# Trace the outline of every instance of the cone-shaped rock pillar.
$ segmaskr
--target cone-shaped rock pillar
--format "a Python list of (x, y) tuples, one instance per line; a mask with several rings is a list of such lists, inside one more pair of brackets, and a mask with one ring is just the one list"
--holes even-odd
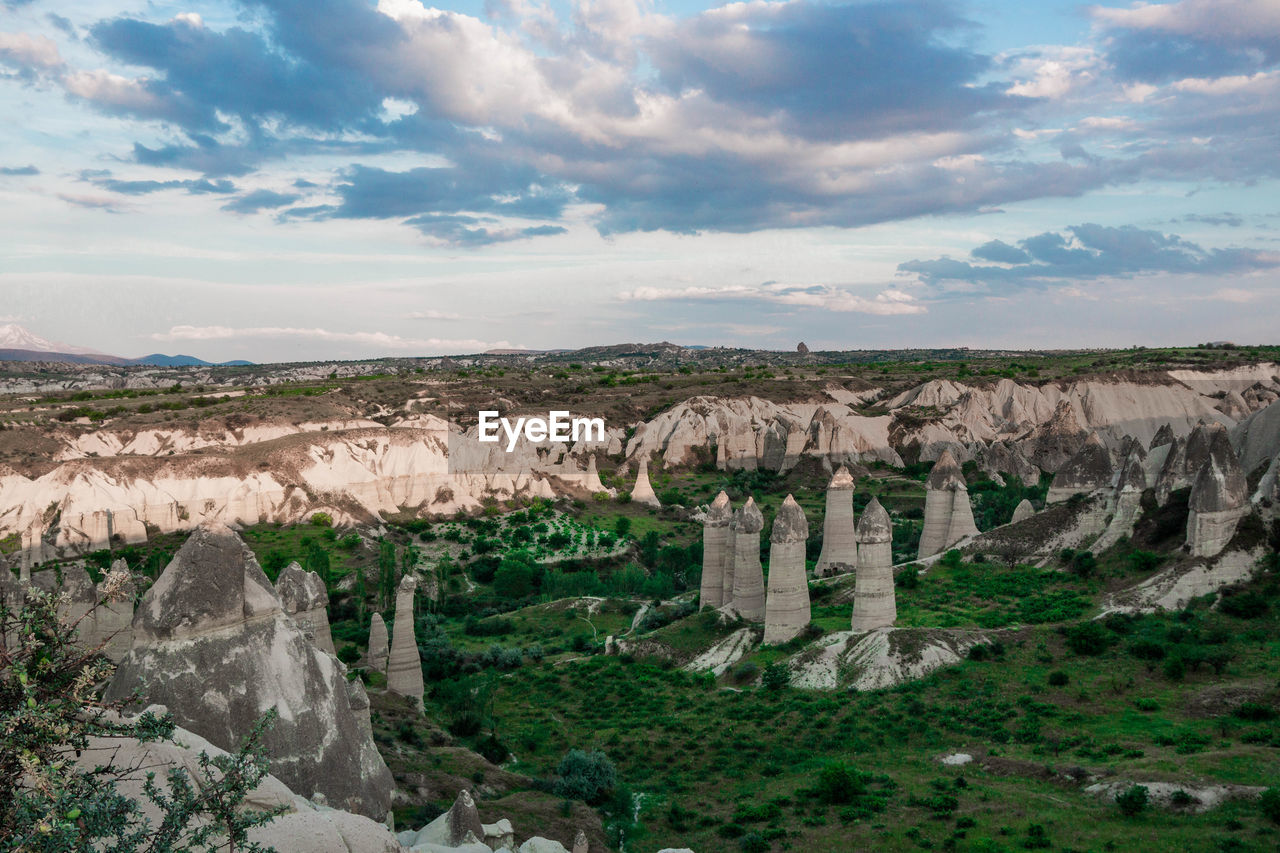
[(733, 535), (734, 588), (733, 593), (734, 606), (745, 620), (758, 622), (765, 618), (765, 591), (762, 566), (760, 559), (760, 537), (763, 527), (763, 515), (750, 496), (743, 507), (735, 514), (736, 524)]
[(724, 585), (724, 571), (728, 548), (728, 531), (731, 511), (729, 497), (722, 490), (712, 502), (705, 516), (703, 532), (703, 558), (699, 607), (717, 608), (725, 604)]
[(368, 643), (368, 666), (372, 669), (385, 675), (387, 670), (389, 651), (389, 635), (384, 619), (380, 613), (374, 613), (372, 617)]
[(585, 477), (585, 486), (588, 491), (594, 494), (606, 491), (601, 481), (598, 473), (596, 459), (594, 454), (590, 454), (588, 457), (587, 467)]
[(862, 514), (857, 528), (858, 560), (851, 628), (857, 632), (874, 630), (878, 628), (892, 626), (896, 618), (896, 601), (892, 563), (892, 525), (889, 514), (874, 496)]
[(857, 564), (857, 547), (853, 505), (854, 480), (846, 468), (841, 465), (830, 480), (826, 496), (826, 511), (824, 517), (822, 550), (815, 568), (815, 576), (822, 577), (854, 571)]
[(304, 570), (297, 562), (291, 562), (278, 576), (275, 586), (276, 593), (280, 598), (285, 612), (290, 615), (321, 650), (331, 654), (335, 654), (327, 613), (328, 595), (323, 581), (317, 573)]
[(1225, 430), (1219, 428), (1211, 433), (1207, 457), (1196, 477), (1190, 496), (1190, 509), (1187, 525), (1187, 541), (1193, 556), (1215, 556), (1223, 550), (1234, 534), (1239, 521), (1249, 509), (1246, 479)]
[(392, 642), (388, 662), (387, 688), (389, 692), (410, 698), (420, 709), (423, 705), (424, 685), (420, 659), (414, 632), (414, 597), (416, 589), (416, 579), (411, 575), (406, 575), (400, 582), (396, 596), (396, 611)]
[(959, 465), (949, 450), (944, 450), (936, 462), (926, 483), (926, 495), (923, 528), (919, 545), (918, 557), (923, 558), (940, 552), (967, 536), (977, 535), (977, 530), (964, 478)]
[(811, 613), (805, 562), (805, 544), (808, 537), (808, 524), (803, 511), (792, 496), (788, 495), (777, 514), (771, 534), (770, 565), (766, 603), (764, 641), (768, 644), (784, 643), (796, 636), (809, 624)]
[(1110, 454), (1096, 431), (1088, 436), (1083, 447), (1056, 472), (1046, 498), (1047, 504), (1065, 500), (1078, 493), (1089, 493), (1112, 486), (1114, 471)]
[(1017, 523), (1033, 516), (1035, 513), (1034, 507), (1029, 500), (1024, 498), (1017, 506), (1014, 511), (1011, 523)]
[(726, 530), (726, 535), (723, 561), (722, 606), (734, 604), (734, 589), (736, 565), (735, 545), (737, 528), (740, 520), (741, 510), (730, 512), (730, 520)]
[(659, 507), (660, 503), (650, 483), (648, 472), (648, 464), (647, 457), (642, 457), (639, 463), (636, 481), (631, 493), (632, 501), (655, 507)]

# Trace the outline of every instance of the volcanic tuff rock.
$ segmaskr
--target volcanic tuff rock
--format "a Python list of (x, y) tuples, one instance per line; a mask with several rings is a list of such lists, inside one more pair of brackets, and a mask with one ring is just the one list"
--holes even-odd
[(96, 588), (91, 578), (83, 566), (73, 564), (34, 573), (31, 577), (32, 585), (49, 595), (62, 596), (58, 608), (58, 618), (65, 626), (76, 625), (77, 643), (90, 648), (97, 643), (96, 628), (92, 611), (97, 601)]
[(734, 583), (733, 603), (735, 608), (744, 619), (757, 622), (765, 619), (765, 600), (766, 596), (760, 554), (760, 537), (763, 527), (763, 516), (752, 497), (748, 497), (747, 501), (737, 514), (737, 523), (733, 541)]
[(133, 633), (134, 602), (136, 594), (136, 584), (124, 560), (115, 560), (102, 582), (97, 585), (96, 594), (98, 605), (93, 614), (94, 636), (91, 647), (102, 646), (103, 654), (112, 661), (118, 663), (132, 647)]
[(1115, 490), (1113, 518), (1104, 532), (1089, 548), (1094, 553), (1100, 553), (1133, 533), (1136, 521), (1141, 512), (1141, 495), (1147, 487), (1147, 480), (1140, 449), (1135, 449), (1124, 462)]
[(329, 803), (380, 819), (390, 806), (392, 778), (371, 739), (365, 735), (347, 693), (345, 667), (333, 657), (318, 650), (284, 609), (249, 548), (224, 525), (203, 525), (192, 535), (141, 600), (134, 618), (134, 643), (105, 693), (109, 700), (126, 700), (137, 690), (147, 701), (165, 704), (179, 723), (224, 748), (235, 748), (262, 714), (273, 707), (280, 716), (263, 740), (275, 774), (303, 795), (324, 794)]
[(703, 564), (701, 580), (699, 606), (717, 608), (724, 604), (725, 563), (728, 558), (728, 538), (731, 509), (728, 495), (722, 490), (717, 495), (705, 515), (703, 533)]
[(336, 655), (327, 614), (328, 594), (323, 580), (314, 572), (305, 571), (297, 562), (291, 562), (278, 576), (275, 588), (285, 612), (294, 618), (304, 632), (321, 650)]
[(805, 562), (805, 546), (809, 530), (803, 511), (792, 495), (788, 495), (777, 513), (771, 535), (770, 566), (765, 612), (764, 643), (779, 644), (793, 638), (809, 624), (811, 613)]
[(424, 684), (421, 665), (421, 660), (416, 642), (414, 623), (415, 613), (414, 600), (417, 580), (410, 574), (400, 580), (396, 595), (395, 621), (393, 627), (392, 642), (388, 659), (387, 688), (389, 692), (410, 698), (420, 710), (423, 706)]
[(1265, 408), (1255, 412), (1234, 428), (1231, 432), (1232, 445), (1236, 448), (1242, 469), (1247, 473), (1252, 473), (1260, 466), (1280, 453), (1280, 402), (1273, 402)]
[(1080, 449), (1087, 435), (1086, 430), (1081, 426), (1073, 408), (1067, 400), (1061, 400), (1057, 404), (1049, 420), (1036, 426), (1029, 436), (1027, 453), (1031, 461), (1043, 470), (1056, 471)]
[(722, 565), (721, 606), (733, 605), (736, 580), (736, 554), (735, 545), (738, 527), (741, 520), (741, 510), (730, 511), (730, 519), (726, 531), (725, 540), (722, 552)]
[(1027, 459), (1020, 447), (1003, 441), (997, 441), (978, 451), (975, 457), (980, 470), (1003, 484), (1005, 475), (1016, 476), (1020, 478), (1024, 485), (1033, 486), (1039, 482), (1041, 472), (1039, 468)]
[(1054, 477), (1046, 499), (1047, 504), (1062, 501), (1077, 493), (1088, 493), (1111, 486), (1114, 473), (1110, 453), (1096, 431), (1088, 436), (1082, 448), (1059, 468)]
[(387, 627), (381, 614), (375, 612), (371, 619), (371, 625), (368, 643), (368, 665), (374, 670), (386, 674), (389, 651), (389, 641)]
[(918, 553), (920, 559), (940, 552), (964, 538), (977, 534), (968, 492), (961, 469), (949, 451), (944, 451), (935, 464), (926, 482), (926, 495), (923, 526)]
[(896, 618), (896, 603), (892, 562), (892, 527), (890, 516), (874, 496), (865, 509), (859, 522), (857, 532), (858, 562), (851, 626), (851, 630), (857, 632), (892, 626)]
[(1219, 429), (1211, 434), (1208, 458), (1197, 474), (1190, 496), (1190, 509), (1187, 525), (1187, 540), (1193, 556), (1213, 556), (1221, 552), (1234, 535), (1238, 522), (1249, 510), (1246, 480), (1224, 430)]
[(854, 486), (854, 480), (846, 468), (841, 465), (833, 476), (828, 486), (824, 519), (822, 549), (815, 568), (815, 575), (821, 577), (853, 571), (857, 564), (857, 547), (852, 499)]
[(648, 472), (648, 462), (647, 458), (641, 458), (639, 463), (636, 480), (631, 493), (631, 497), (633, 501), (655, 507), (659, 507), (660, 503), (650, 483)]
[(1017, 523), (1031, 517), (1035, 514), (1035, 509), (1029, 500), (1024, 498), (1017, 506), (1014, 511), (1012, 518), (1011, 523)]

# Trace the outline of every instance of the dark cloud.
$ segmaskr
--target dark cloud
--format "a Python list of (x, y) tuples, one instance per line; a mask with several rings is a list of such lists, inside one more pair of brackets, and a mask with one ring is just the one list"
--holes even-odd
[(46, 14), (46, 19), (56, 28), (65, 34), (73, 38), (77, 38), (75, 27), (71, 20), (52, 12)]
[(166, 190), (183, 190), (193, 195), (228, 194), (235, 192), (237, 187), (229, 180), (187, 179), (177, 179), (161, 181), (153, 180), (120, 180), (109, 177), (109, 173), (81, 172), (81, 178), (90, 181), (100, 188), (126, 195), (145, 195)]
[(498, 161), (486, 165), (476, 164), (469, 167), (416, 168), (405, 172), (395, 172), (356, 164), (347, 171), (344, 182), (334, 187), (342, 201), (332, 215), (336, 218), (398, 218), (423, 214), (448, 213), (478, 213), (540, 219), (558, 218), (572, 198), (567, 188), (521, 164)]
[(0, 167), (0, 175), (7, 176), (31, 176), (40, 174), (39, 169), (33, 165), (28, 165), (19, 167), (11, 166), (6, 166)]
[(1230, 213), (1221, 213), (1219, 214), (1189, 214), (1182, 217), (1178, 221), (1218, 226), (1235, 227), (1240, 227), (1245, 223), (1241, 216)]
[(1037, 287), (1056, 281), (1125, 277), (1151, 273), (1234, 274), (1280, 267), (1280, 255), (1252, 249), (1206, 249), (1176, 235), (1129, 226), (1113, 227), (1089, 223), (1066, 228), (1067, 233), (1045, 232), (1020, 241), (1017, 248), (995, 240), (970, 252), (975, 259), (993, 261), (1004, 265), (982, 265), (947, 258), (911, 261), (899, 265), (899, 271), (917, 274), (926, 284), (943, 285), (949, 282), (986, 285), (994, 291), (1030, 286)]
[(417, 229), (425, 235), (448, 245), (467, 248), (489, 245), (542, 236), (551, 236), (568, 232), (564, 227), (551, 225), (509, 229), (494, 226), (494, 220), (464, 215), (449, 215), (427, 214), (408, 219), (404, 223)]
[(200, 172), (210, 177), (243, 176), (255, 170), (263, 158), (262, 154), (242, 147), (223, 145), (212, 137), (203, 135), (192, 135), (193, 144), (178, 144), (149, 148), (139, 143), (134, 143), (133, 156), (137, 162), (144, 165), (174, 167)]
[(296, 194), (277, 192), (265, 189), (260, 189), (245, 194), (238, 198), (222, 206), (222, 210), (245, 214), (253, 214), (265, 209), (276, 209), (288, 205), (297, 200), (300, 196)]
[(1128, 31), (1113, 38), (1108, 47), (1107, 55), (1119, 77), (1123, 80), (1159, 83), (1190, 77), (1215, 77), (1255, 72), (1270, 63), (1256, 51), (1242, 45), (1226, 46), (1195, 38), (1150, 31)]

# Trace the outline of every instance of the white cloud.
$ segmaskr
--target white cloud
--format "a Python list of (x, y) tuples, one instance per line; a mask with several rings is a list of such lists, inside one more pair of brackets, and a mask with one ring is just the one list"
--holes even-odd
[(8, 33), (0, 32), (0, 62), (4, 62), (24, 68), (56, 69), (63, 65), (56, 43), (44, 36), (32, 36), (25, 33)]
[(1139, 2), (1126, 9), (1092, 6), (1088, 11), (1093, 18), (1106, 26), (1157, 31), (1225, 41), (1251, 41), (1260, 37), (1280, 35), (1280, 5), (1273, 0), (1180, 0), (1180, 2), (1161, 4)]
[(414, 311), (406, 315), (409, 319), (422, 320), (430, 320), (453, 321), (464, 319), (460, 314), (449, 312), (445, 312), (434, 309), (429, 309), (422, 311)]
[(927, 308), (908, 293), (895, 289), (887, 289), (869, 298), (854, 293), (847, 289), (830, 285), (796, 285), (769, 283), (758, 287), (742, 286), (711, 287), (699, 286), (671, 289), (641, 287), (618, 295), (622, 301), (650, 302), (655, 301), (719, 301), (734, 300), (757, 301), (845, 313), (852, 312), (879, 315), (926, 314)]
[(240, 327), (175, 325), (166, 332), (148, 335), (151, 339), (164, 342), (185, 341), (215, 341), (248, 338), (296, 339), (361, 346), (376, 350), (414, 352), (471, 352), (499, 348), (515, 348), (509, 341), (487, 342), (475, 339), (407, 338), (382, 332), (342, 332), (319, 328), (275, 327)]

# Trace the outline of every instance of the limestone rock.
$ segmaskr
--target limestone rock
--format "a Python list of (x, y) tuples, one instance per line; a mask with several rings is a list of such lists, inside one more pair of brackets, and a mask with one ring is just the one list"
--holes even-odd
[(700, 608), (717, 608), (725, 603), (725, 566), (728, 548), (727, 541), (731, 510), (729, 498), (724, 491), (720, 491), (706, 513), (703, 530), (703, 563), (699, 604)]
[(1193, 556), (1213, 556), (1221, 552), (1234, 535), (1238, 521), (1249, 511), (1247, 484), (1235, 453), (1224, 431), (1218, 430), (1211, 434), (1208, 458), (1198, 473), (1190, 494), (1190, 509), (1187, 525), (1187, 540)]
[(319, 651), (284, 611), (268, 579), (243, 541), (225, 525), (209, 524), (194, 532), (139, 603), (133, 622), (134, 643), (105, 692), (109, 700), (125, 700), (138, 690), (147, 702), (166, 704), (178, 723), (225, 749), (235, 748), (267, 709), (276, 709), (280, 716), (263, 740), (274, 773), (304, 797), (322, 793), (329, 803), (380, 819), (390, 806), (393, 781), (371, 738), (367, 737), (347, 692), (346, 668), (332, 656)]
[(659, 507), (660, 503), (650, 483), (648, 472), (648, 462), (647, 457), (642, 457), (639, 464), (636, 481), (631, 493), (632, 501), (655, 507)]
[(399, 584), (396, 597), (396, 613), (391, 647), (388, 660), (387, 691), (410, 698), (419, 709), (423, 707), (424, 684), (420, 657), (416, 642), (414, 627), (414, 598), (417, 580), (411, 575), (406, 575)]
[(1096, 431), (1092, 432), (1080, 450), (1058, 469), (1054, 477), (1046, 499), (1047, 504), (1067, 499), (1077, 493), (1088, 493), (1111, 486), (1114, 474), (1110, 453)]
[(1035, 509), (1029, 500), (1024, 498), (1015, 508), (1011, 523), (1017, 523), (1029, 518), (1035, 514)]
[(854, 571), (857, 565), (857, 546), (852, 499), (854, 487), (854, 480), (846, 468), (842, 466), (837, 469), (828, 486), (824, 521), (822, 550), (815, 568), (815, 576), (822, 577)]
[(926, 482), (926, 495), (923, 526), (918, 553), (920, 559), (940, 552), (966, 537), (976, 535), (977, 530), (967, 489), (961, 469), (950, 451), (944, 451), (937, 460)]
[(294, 618), (307, 636), (311, 638), (318, 648), (330, 654), (336, 654), (327, 615), (328, 595), (324, 582), (317, 573), (304, 570), (297, 562), (291, 562), (278, 576), (275, 587), (285, 612)]
[(389, 639), (386, 624), (381, 614), (375, 612), (371, 619), (371, 625), (368, 643), (368, 666), (375, 671), (386, 674), (389, 651)]
[(765, 619), (765, 590), (762, 565), (760, 559), (760, 537), (763, 527), (763, 516), (753, 498), (749, 497), (743, 507), (736, 513), (737, 521), (733, 544), (734, 582), (733, 602), (735, 608), (744, 620), (757, 622)]
[(858, 524), (857, 535), (859, 564), (856, 577), (851, 629), (857, 632), (892, 626), (896, 618), (896, 602), (892, 564), (892, 525), (890, 516), (874, 496), (865, 509)]
[(770, 568), (765, 613), (764, 643), (779, 644), (792, 639), (809, 624), (811, 613), (805, 562), (805, 544), (808, 537), (808, 524), (802, 509), (789, 494), (777, 513), (771, 535)]

